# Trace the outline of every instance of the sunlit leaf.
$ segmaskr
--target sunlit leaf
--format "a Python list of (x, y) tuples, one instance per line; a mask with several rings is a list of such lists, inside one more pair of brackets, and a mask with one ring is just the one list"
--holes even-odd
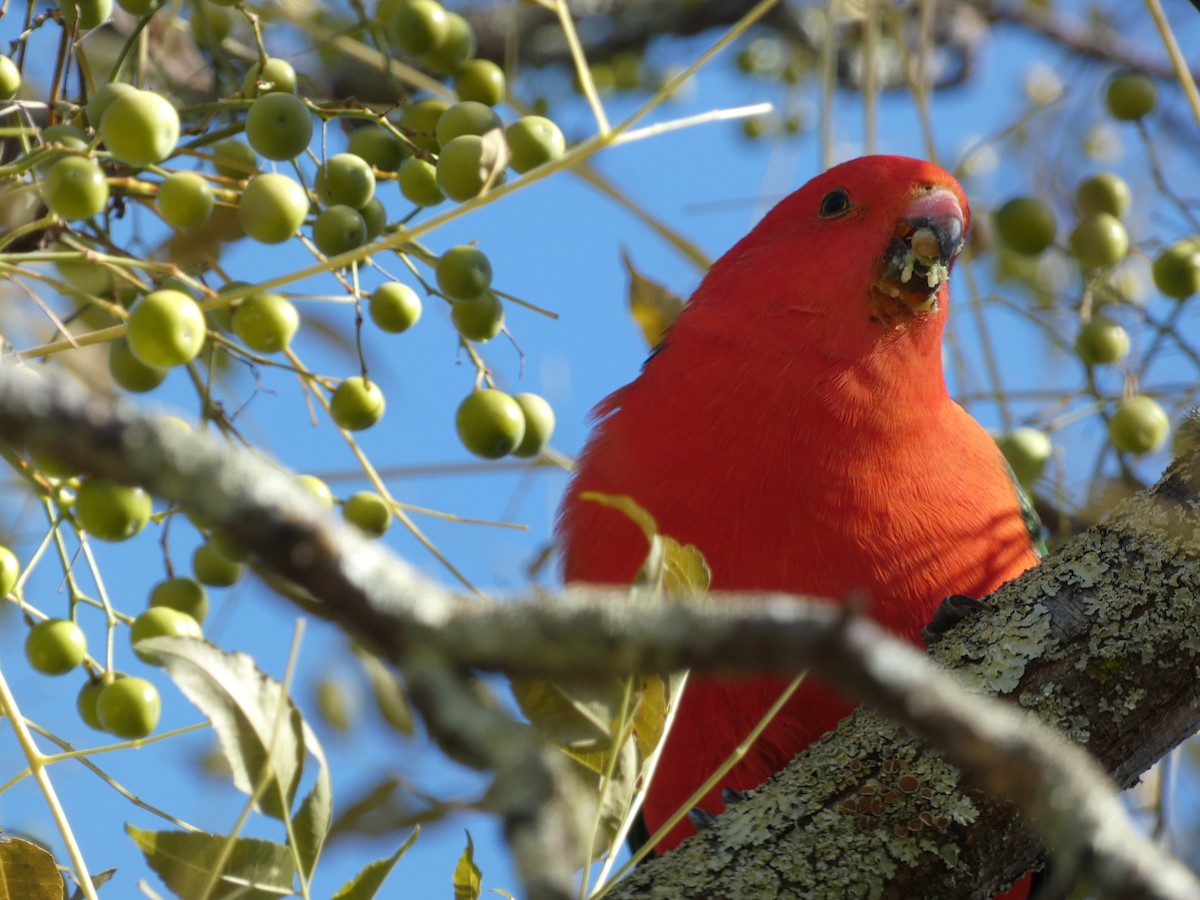
[(322, 748), (313, 731), (307, 724), (302, 722), (303, 735), (306, 749), (317, 761), (319, 768), (315, 783), (303, 800), (292, 823), (292, 833), (295, 837), (297, 854), (302, 872), (306, 878), (311, 878), (315, 865), (330, 829), (332, 817), (332, 785), (327, 762)]
[(630, 276), (629, 295), (629, 307), (632, 316), (640, 328), (648, 345), (653, 348), (661, 342), (665, 333), (685, 306), (683, 300), (664, 286), (647, 278), (637, 271), (627, 253), (623, 252), (622, 257)]
[(64, 883), (53, 856), (45, 849), (31, 842), (18, 838), (0, 838), (0, 900), (61, 900), (64, 895)]
[(213, 871), (228, 839), (224, 836), (199, 832), (165, 831), (158, 832), (143, 830), (127, 825), (126, 830), (143, 854), (148, 864), (181, 900), (205, 897), (216, 900), (268, 900), (292, 895), (295, 870), (292, 853), (286, 846), (265, 840), (237, 838), (214, 890), (205, 893)]
[(397, 731), (406, 735), (413, 735), (415, 728), (414, 718), (403, 686), (394, 672), (390, 669), (376, 656), (363, 648), (354, 646), (354, 654), (364, 669), (381, 715), (390, 726)]
[(478, 900), (482, 890), (482, 877), (481, 872), (473, 860), (473, 842), (468, 830), (467, 835), (467, 844), (455, 867), (453, 878), (454, 900)]
[(622, 690), (619, 679), (591, 680), (582, 679), (551, 681), (539, 679), (521, 678), (512, 680), (511, 689), (522, 711), (542, 737), (555, 745), (584, 752), (603, 750), (611, 745), (611, 723), (620, 702)]
[(377, 894), (396, 863), (416, 841), (419, 835), (418, 827), (407, 840), (390, 856), (370, 863), (334, 894), (332, 900), (372, 900)]

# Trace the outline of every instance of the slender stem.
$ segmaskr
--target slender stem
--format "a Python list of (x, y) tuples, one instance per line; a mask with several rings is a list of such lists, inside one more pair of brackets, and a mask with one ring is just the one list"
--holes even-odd
[(1200, 94), (1187, 62), (1179, 46), (1169, 22), (1166, 17), (1159, 0), (1145, 0), (1146, 6), (1159, 32), (1161, 38), (1171, 60), (1177, 79), (1182, 87), (1187, 98), (1196, 122), (1200, 127)]

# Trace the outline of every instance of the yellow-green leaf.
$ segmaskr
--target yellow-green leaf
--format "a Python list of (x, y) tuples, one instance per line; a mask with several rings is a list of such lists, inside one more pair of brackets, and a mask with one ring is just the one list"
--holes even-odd
[(21, 898), (25, 900), (61, 900), (64, 895), (63, 879), (57, 868), (54, 858), (49, 852), (32, 842), (17, 838), (0, 838), (0, 898)]
[(481, 872), (474, 862), (473, 857), (473, 842), (468, 830), (467, 834), (467, 845), (459, 859), (454, 871), (453, 880), (454, 896), (455, 900), (478, 900), (482, 890), (482, 879)]
[(621, 703), (622, 689), (619, 680), (590, 681), (585, 679), (553, 681), (521, 678), (511, 680), (511, 690), (522, 711), (540, 735), (552, 744), (586, 754), (607, 749), (611, 744), (611, 724)]
[(647, 540), (652, 542), (658, 533), (658, 529), (656, 521), (652, 515), (627, 495), (615, 495), (592, 491), (586, 491), (579, 494), (582, 500), (596, 503), (622, 512), (642, 530)]
[(635, 269), (628, 255), (623, 252), (623, 261), (630, 275), (629, 304), (631, 315), (640, 328), (648, 345), (654, 347), (660, 343), (664, 334), (685, 306), (683, 300), (662, 285), (645, 277)]

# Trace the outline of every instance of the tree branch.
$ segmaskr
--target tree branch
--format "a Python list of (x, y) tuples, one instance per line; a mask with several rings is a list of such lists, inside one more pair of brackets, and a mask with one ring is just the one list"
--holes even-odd
[[(583, 591), (502, 606), (461, 599), (427, 582), (385, 550), (323, 516), (286, 475), (255, 458), (199, 436), (182, 436), (122, 403), (101, 400), (47, 378), (6, 366), (0, 368), (0, 436), (10, 444), (35, 448), (93, 471), (143, 486), (225, 527), (273, 569), (321, 601), (320, 610), (398, 663), (432, 732), (447, 750), (496, 772), (495, 799), (531, 897), (564, 897), (578, 843), (560, 755), (534, 745), (530, 731), (487, 706), (463, 672), (477, 668), (524, 674), (581, 676), (692, 667), (705, 672), (794, 671), (810, 663), (826, 678), (871, 701), (940, 748), (983, 786), (1020, 806), (1068, 868), (1082, 867), (1118, 897), (1185, 897), (1200, 890), (1185, 871), (1138, 837), (1092, 762), (1015, 710), (963, 694), (938, 669), (864, 620), (846, 621), (834, 607), (786, 598), (723, 598), (719, 604), (639, 604), (619, 592)], [(1193, 455), (1108, 520), (993, 596), (989, 610), (957, 627), (933, 652), (974, 690), (1009, 695), (1091, 751), (1124, 787), (1200, 722), (1200, 635), (1195, 608), (1200, 597), (1200, 458)], [(1039, 852), (1035, 841), (1001, 804), (961, 785), (957, 771), (870, 710), (861, 710), (760, 790), (674, 853), (636, 871), (611, 896), (794, 896), (806, 891), (883, 896), (981, 896), (1027, 869)]]

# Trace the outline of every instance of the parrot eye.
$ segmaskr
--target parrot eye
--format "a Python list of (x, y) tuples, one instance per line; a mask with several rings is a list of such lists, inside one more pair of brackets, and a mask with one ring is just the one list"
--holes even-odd
[(826, 195), (822, 200), (818, 215), (824, 219), (837, 218), (850, 210), (851, 204), (848, 193), (843, 189), (835, 189)]

